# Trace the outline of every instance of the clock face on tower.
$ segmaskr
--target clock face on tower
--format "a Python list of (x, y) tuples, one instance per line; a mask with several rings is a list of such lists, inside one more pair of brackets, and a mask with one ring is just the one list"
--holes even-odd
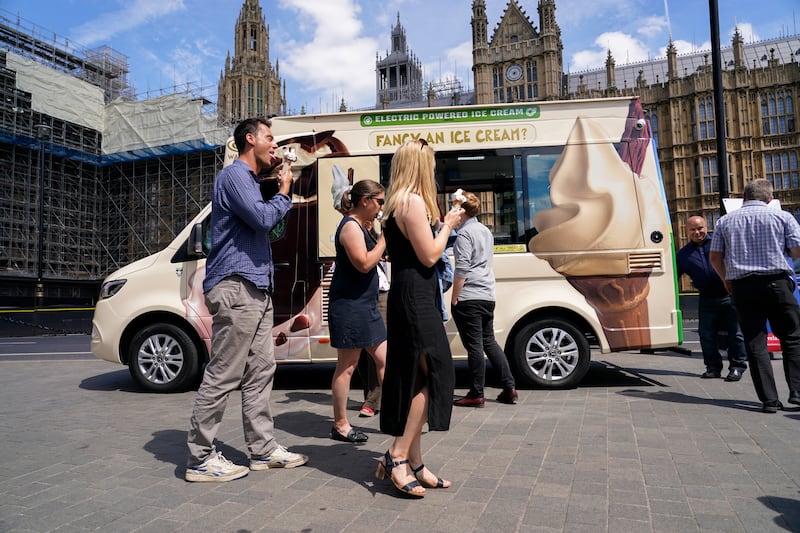
[(523, 70), (521, 66), (517, 64), (513, 64), (508, 66), (506, 70), (505, 75), (508, 80), (513, 82), (521, 79), (523, 74)]

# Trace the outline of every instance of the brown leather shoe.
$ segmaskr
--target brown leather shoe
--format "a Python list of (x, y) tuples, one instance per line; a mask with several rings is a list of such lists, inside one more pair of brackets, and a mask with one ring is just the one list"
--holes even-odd
[(511, 404), (511, 405), (515, 404), (518, 397), (518, 394), (516, 390), (512, 388), (513, 389), (505, 389), (498, 395), (497, 400), (498, 402), (506, 404)]
[(485, 405), (485, 399), (482, 397), (475, 397), (465, 396), (461, 398), (454, 401), (453, 404), (460, 407), (470, 407), (483, 408)]

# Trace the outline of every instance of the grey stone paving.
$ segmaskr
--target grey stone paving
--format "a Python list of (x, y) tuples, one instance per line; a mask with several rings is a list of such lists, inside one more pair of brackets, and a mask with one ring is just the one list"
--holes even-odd
[[(378, 432), (378, 419), (360, 419), (353, 410), (351, 421), (371, 434), (369, 443), (359, 448), (327, 439), (331, 421), (329, 373), (316, 371), (312, 383), (303, 385), (301, 368), (279, 373), (273, 400), (279, 442), (311, 456), (307, 467), (255, 473), (227, 484), (190, 484), (182, 481), (186, 432), (194, 393), (159, 395), (136, 392), (125, 369), (100, 361), (0, 361), (0, 423), (4, 443), (0, 460), (0, 532), (237, 532), (407, 532), (523, 531), (530, 532), (707, 532), (754, 533), (800, 531), (800, 409), (793, 407), (774, 415), (761, 414), (748, 373), (740, 383), (698, 379), (702, 359), (661, 351), (654, 355), (631, 353), (596, 356), (587, 382), (581, 388), (563, 391), (521, 390), (517, 407), (492, 402), (496, 389), (488, 389), (485, 409), (454, 408), (452, 430), (423, 436), (427, 465), (454, 483), (450, 490), (429, 490), (425, 499), (413, 502), (399, 497), (388, 482), (373, 479), (375, 464), (391, 440)], [(227, 457), (242, 464), (246, 459), (236, 393), (232, 396), (218, 439)], [(783, 400), (788, 395), (779, 359), (773, 362)], [(360, 394), (353, 388), (351, 407), (356, 410)]]

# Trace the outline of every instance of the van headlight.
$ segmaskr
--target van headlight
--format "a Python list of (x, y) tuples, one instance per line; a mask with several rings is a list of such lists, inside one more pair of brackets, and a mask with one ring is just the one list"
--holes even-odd
[(106, 299), (111, 297), (115, 295), (124, 285), (128, 281), (125, 279), (120, 279), (108, 281), (103, 283), (100, 290), (100, 299)]

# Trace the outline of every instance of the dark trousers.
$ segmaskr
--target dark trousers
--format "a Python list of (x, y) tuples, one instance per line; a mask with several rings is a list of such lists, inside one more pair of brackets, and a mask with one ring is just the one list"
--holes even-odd
[(484, 351), (493, 367), (500, 374), (500, 381), (504, 389), (511, 389), (516, 387), (505, 353), (494, 338), (493, 321), (495, 302), (479, 300), (465, 300), (450, 308), (462, 342), (467, 351), (469, 368), (472, 374), (473, 380), (469, 395), (475, 397), (484, 397), (485, 367)]
[(754, 385), (759, 400), (765, 403), (774, 403), (778, 401), (778, 394), (774, 379), (771, 361), (767, 347), (767, 319), (773, 332), (780, 340), (782, 351), (784, 372), (787, 383), (792, 391), (800, 390), (800, 307), (794, 296), (794, 281), (786, 275), (766, 275), (764, 276), (751, 276), (733, 281), (733, 294), (744, 337)]
[(740, 329), (738, 321), (736, 307), (730, 295), (719, 298), (700, 295), (698, 308), (699, 314), (699, 323), (698, 332), (706, 370), (713, 372), (720, 372), (723, 368), (723, 360), (719, 350), (718, 341), (720, 330), (727, 333), (727, 356), (729, 363), (729, 369), (738, 368), (743, 370), (747, 368), (747, 355), (743, 335)]

